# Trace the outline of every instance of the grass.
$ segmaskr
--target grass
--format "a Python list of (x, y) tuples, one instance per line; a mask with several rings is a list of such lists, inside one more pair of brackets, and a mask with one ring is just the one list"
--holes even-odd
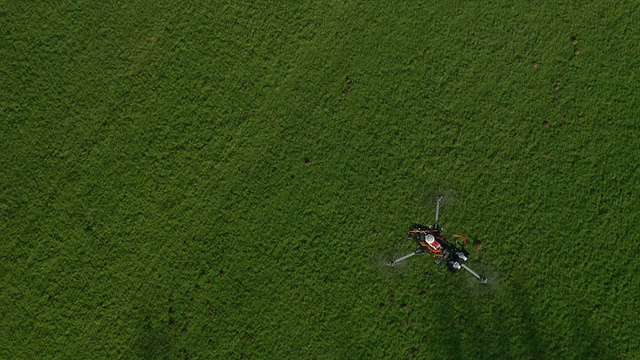
[[(56, 4), (39, 2), (0, 2), (0, 169), (1, 358), (162, 358), (360, 358), (509, 359), (570, 358), (631, 359), (640, 357), (638, 302), (640, 275), (638, 252), (640, 134), (638, 5), (631, 1), (433, 3), (375, 2), (177, 2), (161, 1), (61, 2)], [(393, 256), (414, 250), (404, 233), (413, 221), (433, 221), (432, 195), (446, 193), (441, 222), (447, 232), (465, 234), (483, 247), (471, 248), (471, 265), (491, 279), (487, 286), (475, 283), (467, 273), (450, 274), (427, 258), (414, 258), (393, 270), (383, 264)]]

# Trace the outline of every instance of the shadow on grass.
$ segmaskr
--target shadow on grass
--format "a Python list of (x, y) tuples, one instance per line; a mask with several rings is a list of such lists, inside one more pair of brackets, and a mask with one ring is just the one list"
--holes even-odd
[(544, 351), (545, 345), (541, 340), (537, 331), (537, 325), (535, 320), (530, 311), (531, 307), (530, 296), (518, 283), (514, 283), (512, 287), (512, 296), (514, 300), (519, 306), (517, 307), (516, 318), (520, 322), (520, 326), (518, 328), (523, 335), (521, 342), (526, 350), (526, 356), (536, 359), (545, 357)]
[[(495, 299), (496, 291), (488, 287), (482, 291), (476, 292), (478, 300), (492, 305), (486, 324), (477, 324), (478, 328), (487, 329), (475, 337), (467, 329), (467, 335), (474, 337), (476, 351), (473, 357), (490, 359), (497, 358), (541, 359), (556, 358), (611, 358), (611, 354), (602, 347), (600, 341), (601, 337), (585, 319), (577, 314), (574, 318), (570, 319), (571, 324), (560, 324), (557, 329), (542, 328), (558, 322), (561, 320), (550, 318), (557, 314), (557, 309), (549, 309), (542, 318), (533, 311), (536, 300), (528, 290), (520, 283), (514, 281), (497, 286), (499, 291), (505, 292), (510, 303), (496, 304)], [(451, 347), (451, 351), (457, 351), (461, 358), (469, 354), (463, 354)], [(489, 274), (490, 279), (496, 275)]]
[(138, 339), (138, 354), (141, 359), (166, 359), (173, 358), (171, 340), (168, 334), (164, 329), (158, 328), (160, 325), (153, 326), (147, 323), (143, 326)]
[[(501, 284), (497, 282), (498, 275), (490, 272), (486, 274), (490, 280), (488, 284), (480, 284), (470, 276), (466, 279), (460, 279), (460, 284), (464, 284), (464, 291), (469, 292), (462, 296), (459, 303), (454, 305), (444, 304), (438, 309), (443, 321), (441, 331), (442, 339), (448, 339), (439, 343), (439, 348), (446, 354), (446, 358), (455, 359), (463, 359), (467, 358), (482, 359), (508, 358), (515, 359), (536, 359), (549, 358), (545, 352), (548, 347), (542, 340), (538, 331), (537, 322), (530, 310), (530, 301), (529, 296), (519, 284)], [(509, 304), (501, 304), (499, 300), (506, 292)]]

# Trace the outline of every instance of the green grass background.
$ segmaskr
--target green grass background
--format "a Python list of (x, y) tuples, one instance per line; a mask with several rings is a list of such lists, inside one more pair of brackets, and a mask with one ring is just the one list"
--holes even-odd
[[(640, 6), (637, 1), (373, 1), (28, 1), (0, 1), (0, 349), (0, 358), (247, 359), (359, 359), (419, 357), (429, 359), (637, 359), (640, 355), (639, 195), (640, 131)], [(414, 250), (404, 233), (412, 222), (430, 223), (434, 216), (433, 196), (440, 191), (447, 195), (441, 218), (444, 229), (483, 243), (480, 250), (471, 247), (471, 265), (490, 279), (489, 285), (476, 284), (468, 273), (449, 274), (426, 257), (413, 258), (393, 270), (383, 264), (392, 257)]]

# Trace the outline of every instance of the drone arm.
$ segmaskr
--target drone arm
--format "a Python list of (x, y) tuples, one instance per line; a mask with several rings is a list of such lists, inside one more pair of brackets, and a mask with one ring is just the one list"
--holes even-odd
[(407, 259), (411, 257), (419, 254), (425, 251), (422, 249), (418, 249), (418, 250), (394, 260), (391, 260), (388, 264), (389, 266), (393, 266), (397, 263)]
[(477, 273), (466, 265), (466, 264), (463, 263), (459, 265), (462, 267), (473, 275), (477, 278), (482, 282), (485, 283), (487, 282), (487, 278)]
[(434, 229), (439, 230), (439, 214), (440, 202), (442, 201), (443, 197), (440, 195), (436, 197), (436, 213)]

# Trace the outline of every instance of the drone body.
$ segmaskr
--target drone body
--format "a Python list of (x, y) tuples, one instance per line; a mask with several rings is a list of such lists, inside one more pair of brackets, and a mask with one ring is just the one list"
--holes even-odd
[(439, 207), (443, 197), (439, 195), (436, 199), (436, 221), (434, 226), (424, 226), (418, 223), (413, 224), (407, 234), (410, 237), (415, 241), (419, 248), (412, 253), (391, 261), (387, 264), (392, 267), (397, 263), (415, 255), (426, 253), (432, 254), (438, 264), (445, 263), (451, 272), (455, 272), (461, 268), (463, 268), (468, 271), (483, 283), (487, 283), (487, 278), (475, 272), (465, 264), (468, 258), (469, 253), (463, 248), (467, 241), (465, 237), (461, 235), (452, 235), (455, 237), (463, 239), (464, 243), (461, 246), (457, 240), (455, 245), (450, 243), (445, 237), (439, 226)]

